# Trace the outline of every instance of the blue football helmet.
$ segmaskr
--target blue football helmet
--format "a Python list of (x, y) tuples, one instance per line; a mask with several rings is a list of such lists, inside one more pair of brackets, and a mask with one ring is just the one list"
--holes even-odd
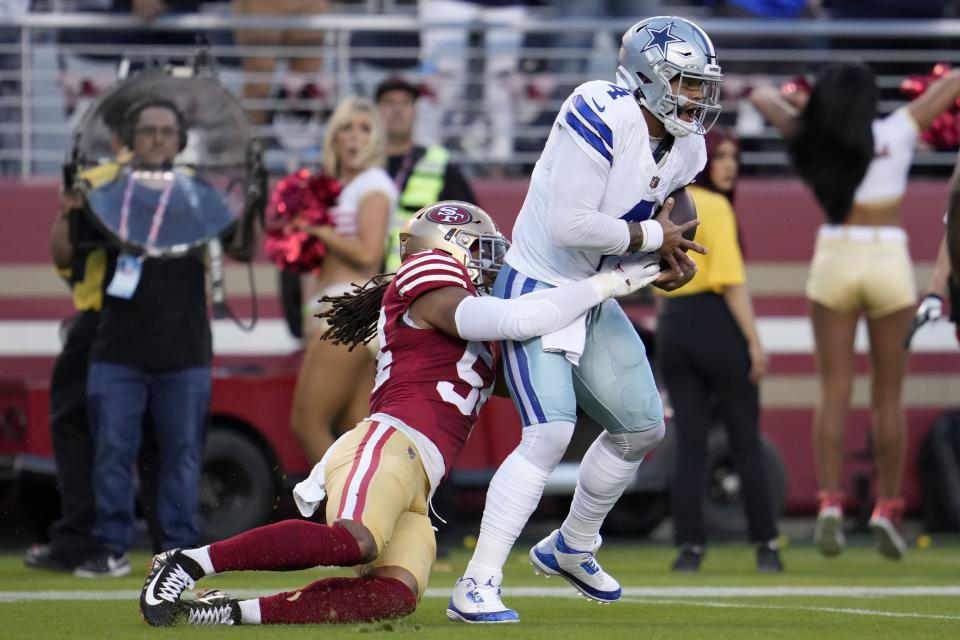
[[(722, 75), (713, 44), (705, 32), (694, 23), (682, 17), (660, 16), (643, 20), (635, 24), (625, 32), (619, 54), (618, 81), (636, 95), (637, 101), (663, 122), (669, 134), (679, 137), (692, 133), (703, 135), (713, 126), (721, 109), (718, 98)], [(698, 84), (702, 91), (703, 99), (691, 100), (680, 93), (680, 86), (689, 87)], [(680, 118), (680, 112), (688, 110), (692, 104), (695, 108), (692, 121)]]

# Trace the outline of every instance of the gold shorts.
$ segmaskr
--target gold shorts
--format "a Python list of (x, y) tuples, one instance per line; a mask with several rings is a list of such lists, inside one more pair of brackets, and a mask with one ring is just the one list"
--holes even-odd
[(418, 453), (412, 442), (400, 431), (377, 422), (365, 420), (340, 439), (326, 464), (325, 483), (327, 494), (326, 517), (328, 524), (342, 518), (362, 523), (374, 536), (378, 551), (377, 559), (365, 567), (364, 571), (385, 566), (398, 566), (408, 571), (417, 579), (419, 598), (423, 595), (436, 554), (436, 541), (428, 513), (429, 481)]
[(824, 225), (820, 229), (806, 286), (806, 294), (808, 298), (838, 312), (862, 312), (869, 317), (880, 317), (916, 304), (916, 285), (904, 230), (898, 227), (878, 227), (847, 225)]

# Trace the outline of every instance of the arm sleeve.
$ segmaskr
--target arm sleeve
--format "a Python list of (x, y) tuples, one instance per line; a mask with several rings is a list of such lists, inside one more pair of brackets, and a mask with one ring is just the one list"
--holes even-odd
[(568, 325), (609, 296), (595, 275), (588, 279), (524, 295), (517, 298), (507, 300), (489, 296), (464, 298), (457, 307), (455, 314), (455, 323), (459, 334), (464, 340), (485, 341), (506, 339), (522, 341), (558, 330)]
[(626, 252), (630, 242), (630, 234), (626, 221), (605, 215), (598, 211), (606, 186), (610, 168), (606, 163), (599, 163), (583, 151), (566, 128), (558, 132), (548, 188), (551, 199), (548, 205), (552, 218), (548, 231), (556, 243), (565, 248), (597, 252), (606, 255), (621, 255)]

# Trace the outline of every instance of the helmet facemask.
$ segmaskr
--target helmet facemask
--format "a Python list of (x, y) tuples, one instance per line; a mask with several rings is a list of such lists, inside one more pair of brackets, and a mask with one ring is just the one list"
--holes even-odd
[(504, 257), (510, 245), (509, 241), (499, 233), (484, 232), (478, 235), (465, 229), (452, 227), (444, 233), (444, 238), (462, 250), (462, 256), (456, 256), (463, 260), (472, 281), (478, 286), (489, 292), (503, 264)]
[(423, 208), (405, 223), (399, 234), (401, 245), (401, 257), (405, 258), (421, 251), (430, 250), (442, 250), (464, 265), (471, 279), (477, 287), (489, 291), (499, 271), (510, 243), (499, 231), (491, 217), (478, 206), (460, 201), (442, 201)]
[[(678, 138), (693, 133), (702, 136), (713, 126), (720, 112), (719, 85), (723, 78), (713, 46), (706, 34), (692, 22), (678, 17), (660, 16), (644, 20), (634, 25), (624, 34), (617, 73), (620, 84), (632, 92), (640, 104), (663, 123), (668, 133)], [(683, 91), (690, 92), (696, 87), (702, 97), (691, 99)], [(686, 120), (681, 116), (692, 107), (693, 112), (691, 120)]]
[[(719, 101), (719, 66), (716, 77), (694, 71), (681, 70), (669, 80), (665, 80), (666, 86), (661, 97), (653, 104), (648, 104), (640, 91), (640, 102), (646, 106), (662, 121), (670, 134), (679, 137), (692, 133), (699, 135), (705, 135), (715, 123), (719, 115), (721, 108)], [(701, 99), (692, 99), (683, 94), (684, 89), (691, 90), (698, 85), (702, 95)], [(693, 107), (693, 116), (691, 120), (685, 120), (682, 114)], [(663, 67), (668, 68), (673, 66), (664, 61)]]

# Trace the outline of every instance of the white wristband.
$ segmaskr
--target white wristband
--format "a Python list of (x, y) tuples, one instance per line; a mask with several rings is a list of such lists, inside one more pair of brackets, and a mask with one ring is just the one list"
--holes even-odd
[(641, 227), (644, 233), (643, 242), (640, 249), (641, 252), (650, 252), (658, 250), (662, 245), (664, 237), (662, 226), (655, 220), (651, 219), (640, 222)]

